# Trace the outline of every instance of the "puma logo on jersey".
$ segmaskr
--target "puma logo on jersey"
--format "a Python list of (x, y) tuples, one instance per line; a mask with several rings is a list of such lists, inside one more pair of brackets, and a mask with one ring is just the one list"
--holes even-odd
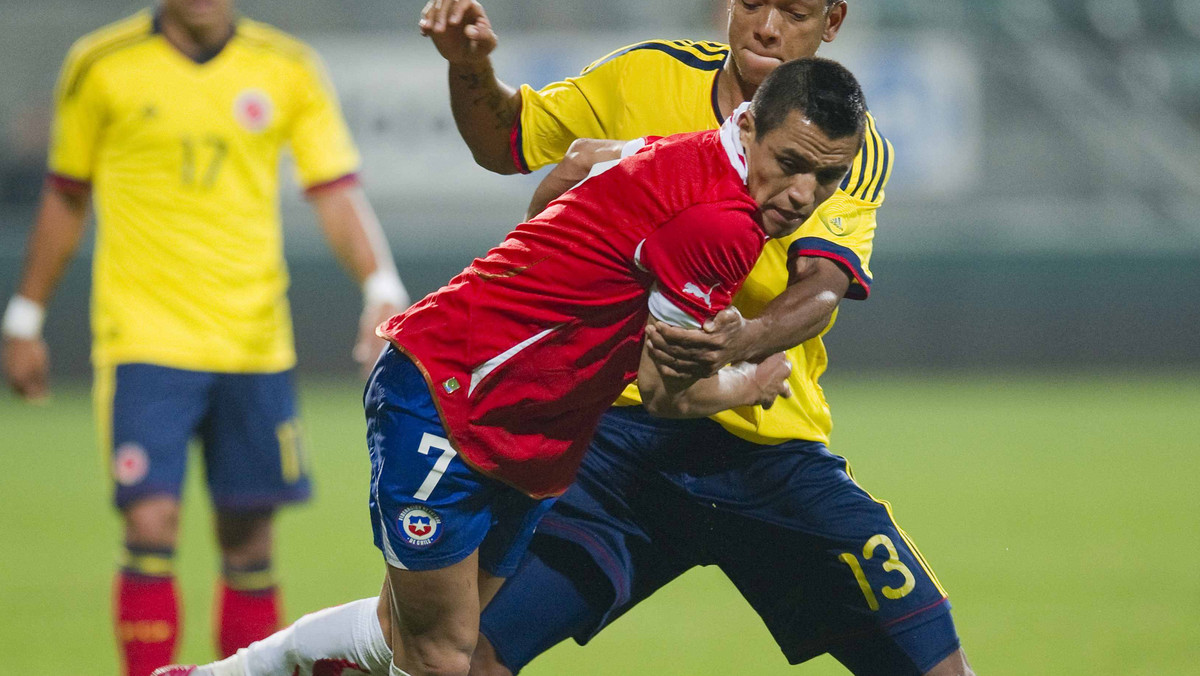
[(707, 307), (711, 308), (711, 295), (714, 290), (720, 286), (720, 284), (715, 284), (706, 291), (702, 290), (699, 286), (691, 282), (687, 282), (683, 288), (683, 292), (698, 298), (704, 301)]

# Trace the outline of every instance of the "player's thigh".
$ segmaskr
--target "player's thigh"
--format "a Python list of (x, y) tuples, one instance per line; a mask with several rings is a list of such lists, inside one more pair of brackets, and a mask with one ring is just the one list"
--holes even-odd
[(114, 500), (118, 508), (125, 510), (137, 502), (152, 496), (165, 496), (178, 500), (186, 470), (188, 444), (207, 412), (209, 392), (214, 382), (213, 374), (175, 369), (149, 364), (129, 363), (97, 367), (93, 395), (101, 447), (108, 457), (115, 488)]
[(210, 492), (217, 509), (227, 513), (260, 512), (287, 503), (305, 500), (311, 491), (296, 404), (292, 371), (274, 373), (220, 374), (210, 396), (209, 413), (202, 422), (200, 431)]
[(386, 350), (370, 376), (365, 397), (368, 448), (372, 467), (369, 503), (375, 541), (390, 566), (409, 571), (444, 569), (478, 552), (479, 567), (499, 576), (509, 573), (524, 551), (540, 516), (549, 508), (550, 502), (532, 499), (470, 467), (451, 444), (421, 373), (411, 361), (395, 350)]
[(833, 455), (818, 443), (770, 457), (780, 481), (764, 480), (754, 506), (735, 513), (714, 512), (713, 531), (724, 540), (716, 545), (720, 566), (761, 616), (791, 662), (799, 662), (828, 651), (838, 650), (867, 661), (873, 655), (883, 656), (855, 673), (922, 673), (952, 652), (958, 645), (945, 592), (914, 544), (895, 522), (888, 504), (875, 499), (852, 479), (842, 458)]

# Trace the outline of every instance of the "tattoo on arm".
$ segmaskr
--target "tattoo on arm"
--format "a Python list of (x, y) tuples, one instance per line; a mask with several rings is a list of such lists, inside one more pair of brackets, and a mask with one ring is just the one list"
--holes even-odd
[(507, 130), (511, 125), (515, 112), (511, 97), (505, 95), (501, 89), (491, 86), (495, 81), (494, 77), (491, 72), (483, 73), (476, 71), (469, 71), (458, 75), (458, 79), (462, 82), (466, 90), (471, 96), (470, 101), (471, 107), (482, 107), (493, 116), (496, 128)]

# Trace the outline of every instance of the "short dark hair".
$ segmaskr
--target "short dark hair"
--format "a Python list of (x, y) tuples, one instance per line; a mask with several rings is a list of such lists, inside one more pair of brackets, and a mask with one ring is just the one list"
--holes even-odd
[(753, 115), (756, 135), (764, 135), (780, 125), (794, 109), (823, 131), (832, 140), (860, 134), (864, 132), (866, 106), (861, 88), (853, 74), (841, 64), (828, 59), (813, 57), (797, 59), (783, 64), (774, 70), (759, 87), (752, 100), (750, 110)]

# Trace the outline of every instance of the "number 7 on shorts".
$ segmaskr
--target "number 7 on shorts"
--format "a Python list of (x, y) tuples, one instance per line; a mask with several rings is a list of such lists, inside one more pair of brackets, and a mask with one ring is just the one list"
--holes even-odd
[(423, 455), (429, 455), (431, 449), (440, 449), (442, 453), (417, 491), (414, 495), (415, 499), (423, 501), (427, 500), (444, 474), (451, 461), (457, 454), (447, 439), (427, 432), (423, 435), (417, 451)]

